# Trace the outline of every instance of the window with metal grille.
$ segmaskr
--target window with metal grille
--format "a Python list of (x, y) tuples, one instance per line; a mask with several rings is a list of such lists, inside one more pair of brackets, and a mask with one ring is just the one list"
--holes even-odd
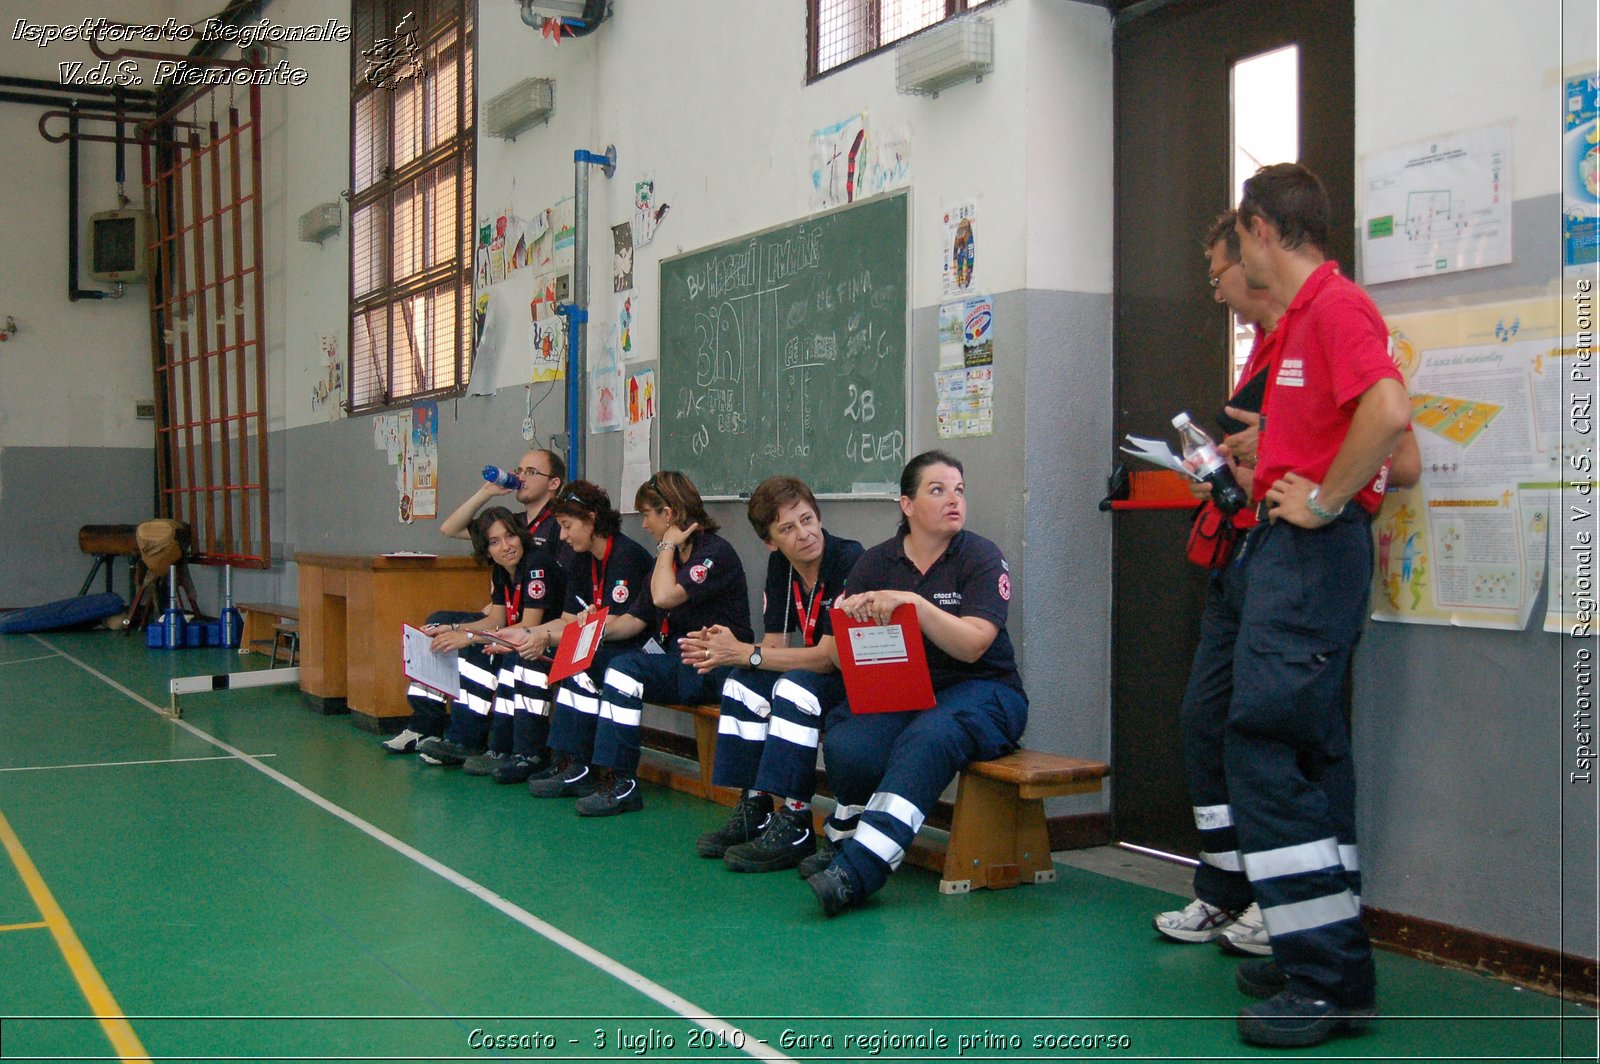
[(475, 0), (352, 0), (350, 343), (348, 380), (351, 412), (374, 410), (425, 397), (459, 394), (467, 383), (472, 347), (472, 224), (475, 141), (474, 28)]
[(885, 48), (905, 37), (945, 20), (981, 6), (991, 0), (808, 0), (809, 61), (808, 80), (812, 80)]

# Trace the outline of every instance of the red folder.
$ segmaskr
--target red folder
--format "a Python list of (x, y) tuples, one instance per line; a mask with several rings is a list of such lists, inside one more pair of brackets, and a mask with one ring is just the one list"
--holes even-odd
[(836, 608), (829, 611), (850, 707), (853, 713), (897, 712), (929, 709), (936, 704), (915, 605), (907, 603), (895, 608), (888, 625), (855, 621)]
[(609, 610), (603, 606), (581, 623), (574, 622), (567, 625), (563, 632), (547, 682), (552, 685), (587, 669), (592, 662), (602, 641), (603, 629)]

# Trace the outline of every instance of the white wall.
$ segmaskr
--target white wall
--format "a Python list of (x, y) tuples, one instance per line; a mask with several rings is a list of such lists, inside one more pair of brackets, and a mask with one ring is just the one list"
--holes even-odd
[[(1356, 0), (1356, 149), (1358, 161), (1373, 151), (1400, 146), (1421, 139), (1508, 121), (1512, 121), (1513, 197), (1523, 199), (1560, 192), (1561, 107), (1558, 99), (1563, 63), (1594, 57), (1593, 8), (1587, 25), (1577, 16), (1563, 20), (1557, 0), (1517, 3), (1483, 0)], [(1563, 56), (1563, 23), (1568, 37)]]

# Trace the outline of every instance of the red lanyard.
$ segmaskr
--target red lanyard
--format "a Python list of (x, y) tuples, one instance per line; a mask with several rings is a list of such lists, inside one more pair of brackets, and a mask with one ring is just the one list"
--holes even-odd
[(602, 603), (605, 577), (608, 570), (609, 558), (615, 543), (615, 536), (607, 538), (607, 543), (602, 559), (597, 563), (591, 553), (592, 594), (591, 605), (597, 607)]
[(509, 585), (505, 592), (505, 603), (507, 611), (506, 625), (514, 625), (520, 618), (520, 605), (523, 593), (523, 586), (515, 573), (511, 578), (515, 583), (514, 591)]
[[(663, 611), (660, 626), (660, 636), (664, 644), (669, 640), (669, 631), (670, 611)], [(679, 558), (676, 548), (672, 553), (672, 561), (674, 576), (675, 577), (679, 567)]]
[(797, 577), (790, 582), (800, 629), (806, 647), (814, 646), (814, 634), (820, 614), (821, 605), (824, 597), (822, 581), (819, 579), (813, 591), (809, 609), (802, 601), (800, 581)]
[(551, 520), (553, 515), (553, 504), (548, 504), (537, 516), (528, 523), (528, 533), (531, 538), (538, 539), (545, 524)]

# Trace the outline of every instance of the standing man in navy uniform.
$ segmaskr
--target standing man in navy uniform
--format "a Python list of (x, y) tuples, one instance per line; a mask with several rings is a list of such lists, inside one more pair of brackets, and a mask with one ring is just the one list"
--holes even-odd
[(1354, 823), (1354, 771), (1342, 707), (1345, 670), (1367, 614), (1373, 549), (1368, 525), (1377, 500), (1365, 491), (1410, 422), (1406, 387), (1388, 352), (1386, 325), (1370, 299), (1325, 258), (1330, 208), (1321, 180), (1297, 163), (1261, 168), (1245, 185), (1237, 222), (1245, 278), (1287, 308), (1279, 323), (1281, 352), (1267, 385), (1252, 495), (1269, 519), (1252, 531), (1242, 546), (1245, 588), (1225, 744), (1225, 767), (1242, 862), (1269, 931), (1274, 959), (1242, 965), (1236, 979), (1242, 991), (1266, 999), (1240, 1012), (1239, 1033), (1246, 1042), (1278, 1046), (1313, 1045), (1343, 1031), (1363, 1027), (1375, 1013), (1375, 976), (1370, 944), (1360, 917)]
[(857, 541), (837, 538), (824, 529), (815, 495), (802, 480), (782, 475), (765, 479), (752, 494), (747, 507), (749, 522), (770, 550), (764, 595), (762, 641), (758, 644), (741, 641), (725, 626), (713, 626), (687, 635), (679, 642), (682, 659), (702, 674), (730, 665), (736, 667), (723, 683), (713, 783), (745, 792), (725, 826), (698, 838), (696, 851), (705, 858), (721, 858), (735, 872), (766, 872), (795, 867), (816, 852), (810, 802), (816, 788), (816, 764), (825, 711), (844, 699), (844, 689), (832, 657), (831, 607), (864, 549)]

